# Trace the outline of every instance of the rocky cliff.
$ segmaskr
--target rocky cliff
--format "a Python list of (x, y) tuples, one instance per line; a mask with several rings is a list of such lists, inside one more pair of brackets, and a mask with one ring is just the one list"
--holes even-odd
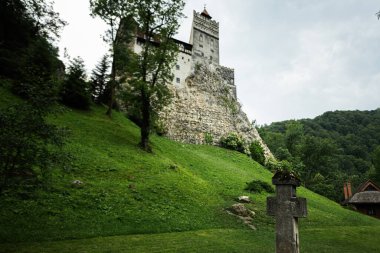
[(239, 134), (244, 140), (247, 146), (253, 141), (259, 141), (265, 152), (265, 156), (268, 158), (272, 156), (269, 149), (262, 140), (254, 126), (249, 121), (246, 115), (242, 110), (236, 98), (236, 87), (234, 84), (234, 70), (215, 64), (201, 64), (197, 63), (194, 67), (193, 71), (187, 79), (184, 85), (171, 87), (174, 96), (172, 102), (161, 114), (161, 123), (165, 131), (165, 135), (174, 140), (187, 143), (202, 144), (206, 143), (206, 138), (217, 146), (221, 137), (227, 136), (228, 134), (233, 132)]

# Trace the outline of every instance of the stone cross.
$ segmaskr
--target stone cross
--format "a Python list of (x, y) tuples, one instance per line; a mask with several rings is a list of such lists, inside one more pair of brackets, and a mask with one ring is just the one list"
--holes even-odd
[(267, 214), (276, 217), (276, 253), (299, 253), (299, 241), (298, 222), (298, 218), (307, 216), (306, 198), (296, 198), (296, 187), (300, 187), (300, 180), (291, 173), (289, 172), (278, 172), (272, 177), (272, 182), (276, 187), (276, 197), (267, 197)]

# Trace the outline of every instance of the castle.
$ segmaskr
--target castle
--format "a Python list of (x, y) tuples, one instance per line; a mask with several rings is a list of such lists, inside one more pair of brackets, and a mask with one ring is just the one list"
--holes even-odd
[[(231, 133), (237, 133), (242, 137), (247, 145), (253, 141), (258, 141), (264, 149), (267, 158), (272, 157), (272, 155), (255, 128), (242, 110), (237, 100), (236, 88), (234, 78), (234, 70), (220, 65), (219, 48), (219, 23), (212, 18), (205, 8), (200, 14), (194, 10), (191, 34), (189, 43), (177, 40), (175, 41), (179, 47), (179, 51), (176, 62), (172, 70), (174, 76), (173, 83), (170, 88), (174, 96), (170, 105), (166, 107), (160, 115), (160, 123), (166, 136), (177, 141), (198, 144), (211, 143), (217, 145), (221, 138)], [(135, 52), (140, 52), (139, 39), (138, 37), (135, 44)]]
[(193, 20), (190, 38), (190, 42), (188, 43), (177, 40), (176, 41), (179, 46), (180, 51), (178, 55), (177, 62), (175, 68), (173, 69), (174, 77), (173, 83), (178, 86), (182, 86), (186, 84), (186, 79), (194, 72), (194, 68), (200, 64), (203, 65), (211, 65), (217, 66), (223, 69), (225, 76), (225, 80), (235, 99), (236, 99), (236, 88), (234, 82), (234, 70), (219, 65), (219, 23), (212, 19), (212, 18), (205, 8), (202, 13), (197, 13), (194, 9), (193, 14)]

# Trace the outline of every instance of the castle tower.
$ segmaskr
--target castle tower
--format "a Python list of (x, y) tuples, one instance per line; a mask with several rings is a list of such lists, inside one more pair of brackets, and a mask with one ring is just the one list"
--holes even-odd
[(219, 65), (219, 23), (213, 20), (205, 8), (202, 13), (193, 12), (193, 20), (191, 33), (190, 42), (193, 46), (193, 54), (192, 58), (194, 63), (198, 62), (202, 62), (215, 63)]

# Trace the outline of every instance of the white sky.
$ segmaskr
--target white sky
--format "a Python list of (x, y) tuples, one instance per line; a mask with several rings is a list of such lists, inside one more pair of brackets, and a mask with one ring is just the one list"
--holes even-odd
[[(372, 110), (380, 107), (380, 23), (374, 14), (380, 9), (380, 1), (376, 0), (226, 0), (187, 0), (184, 12), (188, 18), (183, 21), (177, 38), (187, 42), (189, 41), (193, 10), (202, 11), (205, 3), (209, 14), (220, 24), (220, 52), (221, 64), (235, 69), (235, 80), (239, 100), (251, 120), (256, 120), (260, 124), (289, 119), (312, 118), (326, 111), (339, 110)], [(106, 27), (101, 20), (90, 18), (89, 0), (55, 0), (55, 8), (69, 24), (61, 33), (59, 44), (61, 56), (65, 47), (71, 57), (81, 56), (85, 61), (89, 73), (108, 49), (102, 38)]]

